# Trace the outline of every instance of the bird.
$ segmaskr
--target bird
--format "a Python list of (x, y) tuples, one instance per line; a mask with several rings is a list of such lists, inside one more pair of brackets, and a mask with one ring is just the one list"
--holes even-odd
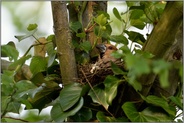
[(115, 48), (117, 47), (111, 44), (107, 44), (107, 43), (105, 44), (100, 44), (96, 45), (96, 48), (99, 50), (100, 54), (97, 62), (96, 65), (101, 68), (107, 68), (111, 66), (111, 62), (117, 63), (121, 62), (121, 59), (118, 59), (113, 56), (112, 57), (112, 53), (118, 50), (119, 49)]

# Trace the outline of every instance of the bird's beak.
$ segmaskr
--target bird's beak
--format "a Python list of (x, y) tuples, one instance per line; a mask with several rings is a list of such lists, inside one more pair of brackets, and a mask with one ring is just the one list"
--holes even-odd
[(99, 44), (97, 46), (96, 44), (96, 48), (101, 52), (99, 53), (105, 53), (106, 49), (106, 46), (103, 44)]

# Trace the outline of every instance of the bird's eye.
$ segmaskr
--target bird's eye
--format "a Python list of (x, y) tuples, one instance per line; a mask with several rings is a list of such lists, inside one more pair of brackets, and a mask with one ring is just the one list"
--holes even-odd
[(114, 48), (111, 46), (109, 46), (108, 49), (112, 50)]

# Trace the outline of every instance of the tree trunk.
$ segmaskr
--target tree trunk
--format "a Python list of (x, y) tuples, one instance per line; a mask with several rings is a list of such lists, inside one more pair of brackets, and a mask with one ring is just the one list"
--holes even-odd
[(69, 27), (68, 18), (67, 7), (65, 2), (55, 1), (51, 1), (53, 17), (54, 26), (54, 30), (56, 41), (58, 56), (60, 64), (61, 75), (62, 77), (62, 81), (64, 85), (69, 84), (76, 80), (78, 78), (77, 73), (76, 61), (75, 60), (74, 48), (72, 45), (72, 39)]
[[(168, 51), (172, 46), (175, 41), (176, 35), (182, 22), (183, 18), (183, 2), (177, 2), (171, 1), (173, 2), (168, 2), (162, 15), (159, 21), (148, 38), (148, 39), (144, 46), (142, 50), (148, 52), (152, 53), (154, 55), (154, 59), (162, 58), (166, 58), (165, 57)], [(151, 88), (155, 81), (157, 84), (156, 75), (152, 73), (150, 74), (141, 76), (138, 81), (141, 82), (142, 86), (142, 89), (140, 93), (144, 96), (147, 96), (149, 93)], [(131, 87), (130, 88), (128, 91), (128, 93), (133, 93), (129, 100), (141, 100), (141, 98), (135, 91), (134, 93)], [(158, 89), (153, 90), (158, 92), (153, 92), (156, 93), (163, 93)], [(173, 85), (178, 85), (173, 83), (169, 86), (171, 87)], [(178, 80), (178, 77), (174, 76), (177, 77), (174, 79)], [(175, 89), (177, 88), (173, 88), (171, 89)], [(166, 94), (167, 96), (169, 95), (167, 94)], [(170, 74), (172, 73), (171, 71)]]
[[(179, 29), (180, 26), (183, 18), (183, 2), (177, 2), (173, 1), (171, 2), (169, 1), (166, 6), (161, 18), (157, 24), (154, 28), (150, 36), (145, 44), (143, 48), (143, 51), (146, 51), (152, 53), (154, 56), (155, 54), (154, 59), (160, 58), (164, 58), (165, 55), (168, 50), (173, 44), (174, 43), (176, 34)], [(145, 75), (140, 78), (140, 81), (143, 87), (141, 93), (142, 94), (145, 96), (149, 93), (150, 89), (151, 88), (156, 76), (155, 74), (150, 74), (146, 76)]]

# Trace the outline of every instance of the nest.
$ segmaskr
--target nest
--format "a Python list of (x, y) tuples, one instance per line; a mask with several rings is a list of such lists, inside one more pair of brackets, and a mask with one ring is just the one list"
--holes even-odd
[[(88, 83), (89, 83), (94, 86), (95, 85), (100, 83), (103, 82), (108, 75), (114, 75), (113, 70), (112, 72), (111, 64), (101, 67), (97, 66), (94, 64), (88, 64), (86, 65), (78, 65), (78, 73), (80, 80), (79, 78), (79, 82), (83, 84)], [(124, 63), (121, 61), (115, 63), (119, 68), (124, 69)]]

